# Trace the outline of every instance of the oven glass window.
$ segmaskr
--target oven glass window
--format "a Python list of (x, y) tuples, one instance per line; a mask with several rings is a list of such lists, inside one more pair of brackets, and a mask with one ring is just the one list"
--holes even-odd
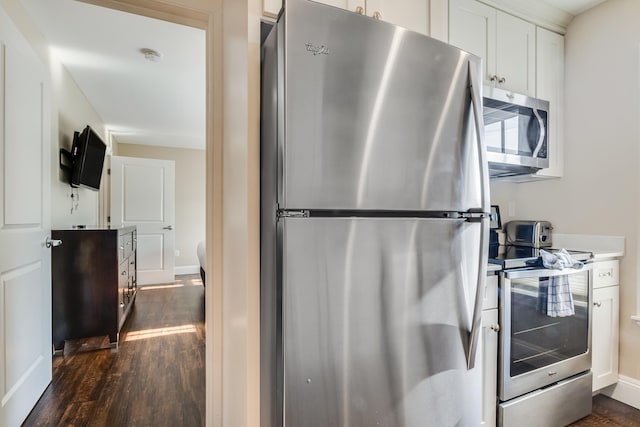
[(585, 271), (565, 276), (514, 279), (511, 283), (511, 348), (510, 375), (513, 377), (586, 353), (588, 349), (589, 302), (589, 271)]

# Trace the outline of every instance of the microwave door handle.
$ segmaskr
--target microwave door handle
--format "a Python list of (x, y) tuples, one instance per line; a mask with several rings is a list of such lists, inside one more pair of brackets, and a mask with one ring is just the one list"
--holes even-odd
[[(476, 291), (471, 328), (469, 335), (467, 358), (467, 368), (470, 370), (474, 368), (476, 361), (476, 356), (479, 344), (481, 328), (481, 315), (483, 300), (483, 293), (486, 276), (488, 249), (488, 219), (483, 219), (480, 225), (481, 229), (479, 244), (479, 256), (478, 275), (476, 279)], [(484, 141), (483, 122), (483, 113), (481, 101), (481, 86), (477, 80), (479, 75), (478, 64), (468, 61), (469, 87), (474, 118), (480, 168), (481, 202), (483, 212), (490, 212), (488, 196), (488, 166)]]
[(537, 109), (533, 108), (533, 112), (538, 122), (540, 130), (540, 134), (537, 145), (533, 153), (533, 158), (537, 158), (540, 151), (543, 145), (544, 139), (546, 135), (546, 128), (544, 122)]

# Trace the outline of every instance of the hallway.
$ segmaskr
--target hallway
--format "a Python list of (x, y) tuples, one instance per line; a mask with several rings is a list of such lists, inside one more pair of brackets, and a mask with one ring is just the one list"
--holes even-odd
[(23, 425), (28, 426), (203, 426), (205, 419), (205, 355), (204, 288), (198, 275), (177, 276), (175, 284), (139, 287), (134, 308), (121, 332), (119, 350), (109, 350), (108, 336), (67, 342), (64, 355), (53, 358), (53, 380)]

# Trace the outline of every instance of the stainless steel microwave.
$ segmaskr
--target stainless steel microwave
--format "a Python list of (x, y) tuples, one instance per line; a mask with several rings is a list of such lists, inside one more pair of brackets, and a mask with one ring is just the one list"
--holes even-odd
[(485, 86), (483, 98), (484, 124), (485, 139), (490, 175), (494, 177), (504, 177), (534, 173), (541, 169), (549, 167), (548, 132), (548, 124), (549, 102), (493, 87)]

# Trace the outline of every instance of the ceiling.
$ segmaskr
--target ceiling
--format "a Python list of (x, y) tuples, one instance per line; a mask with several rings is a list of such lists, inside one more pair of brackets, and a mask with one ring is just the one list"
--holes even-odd
[[(53, 52), (64, 65), (104, 122), (108, 130), (119, 143), (127, 143), (204, 149), (206, 124), (205, 111), (205, 31), (100, 7), (75, 0), (21, 0), (25, 8), (49, 42)], [(574, 16), (606, 0), (541, 0)], [(145, 48), (150, 48), (162, 53), (161, 61), (149, 62), (139, 50)]]
[(553, 6), (557, 8), (565, 11), (575, 16), (607, 0), (543, 0), (544, 2)]
[[(202, 30), (104, 8), (74, 0), (21, 0), (25, 8), (50, 44), (52, 51), (64, 65), (103, 121), (109, 131), (119, 143), (127, 143), (204, 149), (206, 129), (205, 102), (206, 89), (205, 34)], [(139, 50), (143, 48), (152, 48), (162, 55), (159, 62), (149, 62)]]

